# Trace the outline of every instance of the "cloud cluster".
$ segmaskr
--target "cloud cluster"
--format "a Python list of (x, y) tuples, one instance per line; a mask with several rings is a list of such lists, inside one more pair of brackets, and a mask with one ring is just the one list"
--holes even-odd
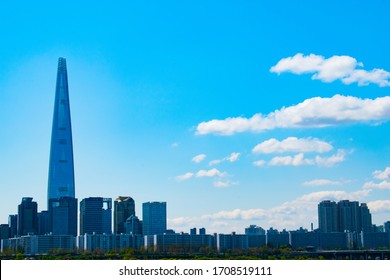
[(317, 97), (307, 99), (296, 105), (285, 107), (270, 113), (268, 115), (256, 114), (250, 118), (241, 117), (229, 118), (222, 120), (212, 120), (199, 123), (196, 130), (196, 134), (201, 135), (211, 134), (224, 135), (231, 135), (242, 132), (259, 132), (281, 128), (316, 128), (361, 123), (378, 123), (390, 120), (390, 96), (381, 97), (374, 99), (363, 99), (351, 96), (335, 95), (329, 98)]
[(359, 86), (369, 85), (371, 83), (376, 84), (382, 87), (390, 86), (390, 73), (382, 69), (375, 69), (368, 71), (361, 69), (355, 69), (358, 67), (363, 67), (363, 63), (359, 62), (354, 58), (349, 56), (333, 56), (329, 58), (324, 58), (323, 56), (312, 54), (306, 56), (300, 53), (299, 53), (294, 56), (281, 59), (275, 66), (271, 67), (270, 71), (279, 74), (286, 72), (290, 72), (296, 74), (305, 74), (312, 73), (312, 79), (317, 79), (326, 82), (332, 82), (336, 80), (340, 80), (345, 84), (358, 83)]
[(303, 138), (289, 137), (281, 141), (272, 138), (256, 145), (252, 150), (253, 153), (258, 154), (298, 153), (294, 155), (280, 156), (276, 156), (269, 160), (268, 162), (263, 159), (252, 162), (256, 166), (263, 166), (267, 165), (272, 166), (292, 166), (313, 165), (317, 165), (323, 167), (330, 167), (345, 160), (346, 153), (343, 149), (339, 149), (336, 153), (330, 156), (323, 156), (317, 155), (314, 157), (309, 158), (305, 157), (305, 153), (325, 153), (333, 150), (333, 146), (327, 142), (314, 138)]

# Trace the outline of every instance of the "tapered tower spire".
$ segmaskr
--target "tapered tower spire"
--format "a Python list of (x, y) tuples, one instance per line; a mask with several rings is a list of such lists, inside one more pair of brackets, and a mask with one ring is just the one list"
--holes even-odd
[(58, 63), (57, 77), (56, 86), (53, 118), (49, 167), (48, 184), (48, 206), (50, 199), (58, 199), (62, 197), (68, 197), (75, 198), (74, 166), (71, 122), (70, 111), (67, 70), (65, 58), (59, 58)]

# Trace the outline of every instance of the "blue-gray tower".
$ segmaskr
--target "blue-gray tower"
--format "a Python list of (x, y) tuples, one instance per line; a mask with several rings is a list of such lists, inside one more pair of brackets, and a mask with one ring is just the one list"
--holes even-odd
[(59, 58), (58, 63), (54, 110), (53, 118), (51, 142), (48, 182), (48, 209), (50, 199), (58, 199), (65, 197), (75, 198), (75, 190), (74, 167), (73, 152), (72, 135), (70, 111), (67, 70), (65, 58)]

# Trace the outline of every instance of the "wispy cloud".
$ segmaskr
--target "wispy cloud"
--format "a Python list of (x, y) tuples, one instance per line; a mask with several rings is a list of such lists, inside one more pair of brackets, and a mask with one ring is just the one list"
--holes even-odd
[(334, 181), (326, 179), (315, 179), (310, 181), (306, 181), (302, 184), (305, 186), (313, 186), (317, 187), (324, 186), (337, 186), (342, 185), (342, 182), (340, 181)]
[(201, 135), (211, 134), (224, 135), (231, 135), (247, 131), (252, 132), (258, 132), (280, 128), (319, 128), (332, 126), (353, 124), (360, 123), (376, 123), (390, 120), (390, 96), (381, 97), (374, 99), (363, 99), (351, 96), (335, 95), (329, 98), (317, 97), (307, 99), (301, 103), (288, 107), (284, 107), (268, 114), (269, 115), (256, 114), (250, 118), (241, 117), (227, 118), (223, 120), (212, 120), (200, 123), (197, 127), (196, 134)]
[(358, 67), (363, 67), (363, 63), (359, 62), (354, 58), (349, 56), (333, 56), (329, 58), (325, 58), (320, 55), (311, 54), (306, 56), (301, 53), (299, 53), (291, 57), (281, 59), (275, 66), (271, 67), (270, 71), (280, 74), (284, 72), (290, 72), (296, 74), (305, 74), (312, 73), (312, 79), (316, 79), (325, 82), (332, 82), (336, 80), (340, 80), (345, 84), (358, 83), (359, 86), (369, 85), (371, 83), (376, 84), (382, 87), (390, 86), (390, 73), (382, 69), (375, 69), (368, 71), (361, 69), (355, 69)]
[(194, 175), (194, 173), (188, 172), (187, 173), (180, 175), (176, 176), (176, 180), (180, 181), (184, 181), (189, 179), (193, 177)]
[(191, 161), (197, 163), (199, 163), (203, 161), (206, 157), (206, 155), (204, 154), (200, 154), (198, 155), (194, 157), (193, 157)]
[(241, 154), (236, 152), (234, 152), (232, 153), (228, 156), (222, 159), (219, 159), (213, 160), (209, 162), (209, 165), (215, 165), (225, 161), (233, 162), (238, 161)]
[(213, 182), (213, 185), (218, 188), (225, 188), (237, 185), (239, 184), (238, 182), (226, 180), (218, 180)]

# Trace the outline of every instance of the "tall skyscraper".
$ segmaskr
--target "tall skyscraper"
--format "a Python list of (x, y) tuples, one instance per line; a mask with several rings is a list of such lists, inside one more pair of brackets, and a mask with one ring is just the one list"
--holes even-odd
[(74, 165), (73, 158), (72, 132), (71, 123), (69, 99), (68, 82), (66, 61), (65, 58), (59, 58), (58, 65), (56, 87), (53, 118), (52, 128), (51, 143), (49, 168), (48, 183), (48, 194), (47, 201), (49, 207), (49, 199), (58, 199), (62, 197), (75, 197)]
[(29, 197), (23, 197), (21, 203), (18, 207), (18, 212), (17, 219), (18, 227), (17, 231), (18, 235), (26, 235), (31, 233), (33, 234), (37, 234), (38, 228), (37, 207), (38, 209), (37, 202), (33, 202), (33, 198)]
[(83, 199), (80, 203), (80, 235), (89, 234), (94, 234), (92, 233), (101, 234), (103, 233), (112, 234), (111, 227), (112, 218), (111, 220), (112, 212), (112, 198), (93, 197)]
[(135, 203), (133, 199), (131, 197), (127, 196), (119, 196), (114, 202), (114, 233), (117, 234), (124, 233), (126, 232), (125, 228), (125, 224), (127, 220), (130, 216), (135, 216)]
[(142, 216), (143, 214), (142, 223), (143, 231), (143, 235), (147, 235), (162, 234), (166, 231), (167, 227), (167, 219), (166, 202), (147, 202), (143, 204), (143, 208), (142, 206), (143, 211)]

